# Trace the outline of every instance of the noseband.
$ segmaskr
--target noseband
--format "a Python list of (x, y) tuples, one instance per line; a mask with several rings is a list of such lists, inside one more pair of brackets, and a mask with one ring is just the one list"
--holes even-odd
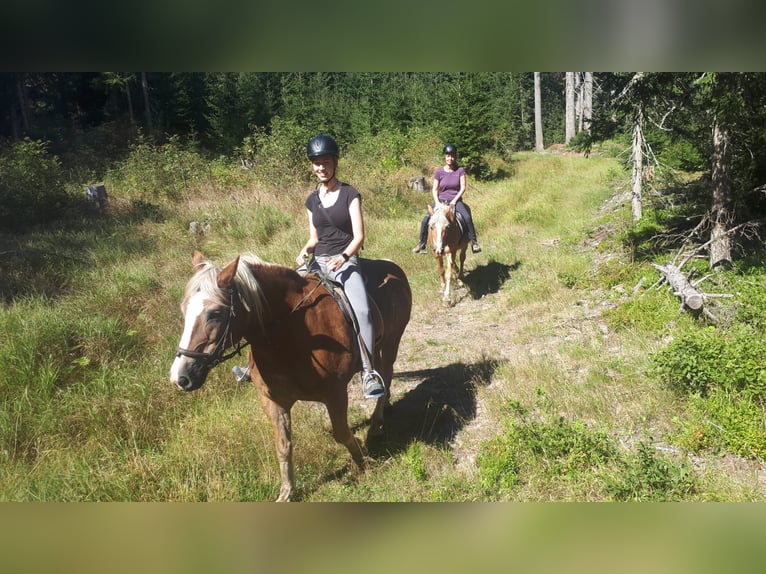
[[(198, 352), (183, 348), (178, 346), (176, 350), (176, 357), (185, 356), (197, 360), (203, 361), (205, 366), (210, 369), (240, 353), (249, 343), (235, 343), (231, 331), (231, 320), (234, 315), (234, 299), (237, 294), (236, 289), (233, 287), (228, 289), (230, 301), (229, 302), (229, 311), (224, 332), (221, 338), (217, 341), (215, 349), (212, 353)], [(229, 346), (236, 346), (232, 353), (224, 354), (225, 349)], [(227, 337), (230, 340), (227, 346)]]

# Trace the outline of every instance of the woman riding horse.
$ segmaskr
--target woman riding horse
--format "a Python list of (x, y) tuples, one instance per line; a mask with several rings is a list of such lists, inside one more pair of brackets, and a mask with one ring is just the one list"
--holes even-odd
[[(471, 243), (473, 253), (478, 253), (482, 250), (478, 242), (470, 208), (462, 199), (466, 189), (466, 174), (464, 168), (457, 165), (457, 147), (452, 144), (446, 144), (443, 149), (445, 165), (437, 169), (435, 173), (432, 188), (433, 204), (434, 208), (438, 203), (445, 203), (452, 207), (458, 212), (467, 226), (468, 238)], [(421, 222), (419, 241), (418, 245), (412, 249), (413, 253), (424, 252), (427, 243), (429, 214), (427, 213)]]
[[(355, 188), (337, 179), (339, 148), (334, 138), (326, 134), (318, 134), (310, 139), (307, 145), (307, 156), (311, 163), (312, 170), (319, 182), (317, 188), (309, 194), (305, 202), (309, 229), (309, 238), (296, 259), (301, 272), (311, 271), (319, 272), (340, 283), (356, 317), (359, 329), (362, 364), (362, 384), (363, 396), (369, 399), (378, 398), (385, 392), (382, 376), (373, 368), (374, 341), (372, 320), (364, 278), (360, 270), (357, 254), (364, 244), (364, 223), (361, 205), (361, 196)], [(233, 369), (239, 381), (249, 379), (249, 371), (235, 365)]]

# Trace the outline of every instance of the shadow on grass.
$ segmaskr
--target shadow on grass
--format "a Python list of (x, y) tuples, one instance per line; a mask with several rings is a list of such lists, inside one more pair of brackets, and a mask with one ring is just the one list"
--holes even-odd
[(7, 304), (28, 296), (42, 296), (53, 299), (67, 293), (70, 287), (70, 278), (94, 264), (94, 252), (102, 247), (113, 253), (121, 253), (123, 258), (128, 258), (134, 254), (146, 253), (157, 248), (156, 242), (142, 234), (131, 232), (137, 225), (146, 221), (160, 222), (165, 219), (161, 207), (140, 201), (133, 201), (130, 206), (119, 210), (110, 210), (105, 214), (95, 214), (85, 206), (71, 214), (69, 218), (51, 224), (13, 233), (0, 229), (0, 300)]
[(518, 260), (510, 265), (492, 260), (486, 264), (476, 267), (464, 275), (463, 281), (473, 299), (479, 299), (485, 295), (498, 292), (504, 283), (510, 276), (512, 271), (517, 271), (520, 267), (522, 263)]
[(369, 437), (367, 441), (368, 454), (374, 458), (394, 455), (407, 449), (408, 445), (415, 440), (438, 446), (447, 446), (461, 429), (476, 416), (476, 388), (489, 384), (498, 365), (496, 360), (484, 360), (474, 364), (455, 363), (442, 367), (397, 373), (395, 379), (421, 380), (419, 385), (394, 402), (386, 413), (383, 437)]

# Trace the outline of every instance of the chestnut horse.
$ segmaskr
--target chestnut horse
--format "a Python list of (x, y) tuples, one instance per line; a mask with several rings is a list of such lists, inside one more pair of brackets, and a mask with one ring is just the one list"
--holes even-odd
[[(276, 449), (281, 475), (281, 487), (278, 501), (289, 501), (294, 487), (291, 432), (291, 407), (299, 400), (320, 402), (325, 405), (331, 421), (333, 438), (348, 449), (354, 462), (361, 469), (364, 464), (362, 447), (349, 428), (347, 416), (348, 398), (347, 384), (362, 367), (357, 334), (328, 289), (315, 274), (302, 275), (290, 268), (265, 262), (253, 255), (241, 255), (222, 268), (217, 268), (196, 251), (193, 260), (196, 271), (188, 283), (181, 309), (185, 319), (184, 329), (170, 373), (170, 381), (180, 389), (190, 392), (202, 386), (211, 369), (244, 347), (243, 339), (250, 345), (249, 362), (251, 377), (259, 389), (262, 404), (274, 428)], [(386, 393), (377, 399), (369, 434), (382, 434), (384, 407), (388, 404), (393, 373), (401, 337), (410, 318), (412, 297), (407, 277), (400, 267), (390, 261), (359, 259), (372, 302), (376, 339), (374, 362), (386, 385)]]
[[(437, 203), (436, 207), (429, 206), (430, 218), (429, 222), (428, 241), (433, 251), (437, 266), (443, 292), (442, 300), (450, 303), (451, 283), (454, 273), (457, 284), (462, 286), (462, 279), (467, 247), (469, 242), (467, 234), (461, 227), (458, 222), (454, 206), (442, 203)], [(444, 260), (446, 256), (446, 265)]]

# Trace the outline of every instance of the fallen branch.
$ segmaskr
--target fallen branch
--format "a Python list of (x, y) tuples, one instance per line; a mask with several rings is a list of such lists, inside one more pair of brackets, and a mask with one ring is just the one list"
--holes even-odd
[(703, 307), (705, 300), (704, 294), (697, 289), (681, 271), (680, 268), (672, 264), (660, 265), (652, 264), (664, 277), (676, 296), (678, 296), (683, 306), (693, 310), (699, 310)]

